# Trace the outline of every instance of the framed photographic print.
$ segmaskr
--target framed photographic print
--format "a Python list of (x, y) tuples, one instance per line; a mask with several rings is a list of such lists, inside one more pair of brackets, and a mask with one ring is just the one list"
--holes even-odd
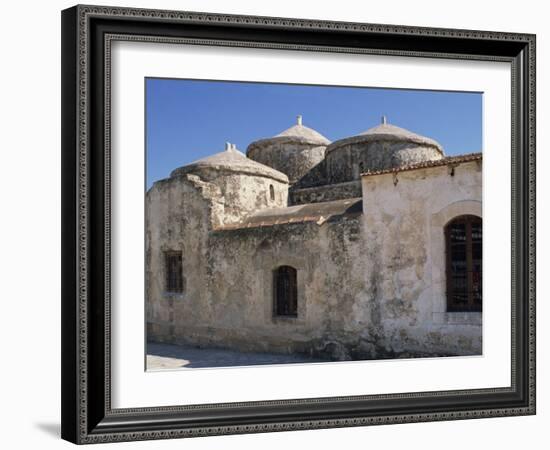
[(76, 444), (535, 414), (535, 35), (91, 6), (76, 6), (62, 12), (62, 186), (63, 190), (62, 371), (62, 437)]

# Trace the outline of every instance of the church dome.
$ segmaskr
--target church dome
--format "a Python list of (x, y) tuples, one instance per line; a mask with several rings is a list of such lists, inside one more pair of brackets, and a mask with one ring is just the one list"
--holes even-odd
[(271, 138), (265, 140), (281, 140), (281, 138), (294, 141), (317, 145), (327, 145), (331, 142), (325, 137), (315, 130), (303, 125), (302, 120), (302, 116), (297, 116), (297, 123), (289, 128)]
[(336, 141), (327, 149), (327, 153), (345, 144), (361, 142), (365, 143), (370, 142), (397, 142), (414, 144), (416, 145), (432, 147), (443, 155), (443, 149), (438, 142), (427, 137), (419, 135), (403, 128), (388, 123), (384, 117), (381, 124), (371, 128), (366, 131), (354, 136)]
[(246, 154), (249, 158), (273, 168), (288, 175), (291, 184), (299, 180), (324, 159), (326, 147), (331, 143), (328, 139), (315, 130), (302, 124), (302, 116), (297, 116), (296, 124), (272, 137), (258, 140), (253, 142), (248, 146)]
[[(267, 166), (250, 159), (237, 149), (234, 144), (226, 143), (226, 150), (193, 162), (185, 166), (178, 168), (171, 172), (170, 176), (175, 177), (190, 173), (208, 174), (217, 176), (221, 173), (225, 172), (250, 175), (251, 176), (270, 178), (279, 182), (288, 183), (288, 177), (284, 174)], [(211, 176), (206, 177), (211, 179)]]
[(434, 140), (417, 134), (403, 128), (388, 123), (384, 116), (381, 124), (357, 135), (336, 141), (329, 145), (326, 150), (327, 168), (331, 182), (346, 182), (360, 179), (361, 173), (369, 171), (389, 169), (423, 162), (439, 160), (445, 156), (442, 146)]

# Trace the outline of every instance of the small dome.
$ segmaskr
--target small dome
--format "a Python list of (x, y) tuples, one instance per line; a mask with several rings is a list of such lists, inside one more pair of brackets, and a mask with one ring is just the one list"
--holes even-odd
[(246, 157), (243, 153), (238, 150), (234, 144), (226, 143), (226, 150), (193, 162), (185, 166), (178, 168), (171, 172), (170, 177), (176, 177), (184, 174), (196, 172), (205, 169), (211, 169), (245, 174), (270, 178), (284, 183), (288, 183), (288, 177), (284, 174), (267, 166)]
[(354, 136), (336, 141), (327, 148), (327, 153), (343, 145), (355, 143), (380, 142), (388, 141), (395, 142), (401, 142), (414, 144), (421, 146), (434, 147), (441, 155), (445, 155), (442, 146), (435, 140), (422, 136), (400, 127), (387, 123), (386, 118), (382, 117), (382, 123), (366, 131)]
[(253, 149), (267, 146), (271, 144), (280, 143), (293, 143), (308, 144), (318, 146), (326, 146), (330, 144), (330, 141), (325, 137), (315, 130), (302, 124), (302, 116), (297, 116), (297, 123), (289, 128), (270, 138), (266, 138), (255, 141), (250, 144), (247, 149), (247, 154), (248, 156)]

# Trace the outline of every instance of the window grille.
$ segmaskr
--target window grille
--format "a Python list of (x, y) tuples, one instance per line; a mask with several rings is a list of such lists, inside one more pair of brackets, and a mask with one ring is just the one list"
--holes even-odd
[(454, 218), (445, 228), (446, 250), (447, 307), (448, 312), (482, 311), (482, 219), (476, 216), (467, 215)]
[(296, 269), (290, 266), (280, 266), (274, 271), (275, 301), (275, 314), (278, 316), (286, 316), (297, 317), (297, 273)]
[(183, 277), (182, 260), (182, 256), (181, 252), (166, 252), (165, 255), (166, 283), (166, 291), (168, 292), (179, 293), (183, 292)]

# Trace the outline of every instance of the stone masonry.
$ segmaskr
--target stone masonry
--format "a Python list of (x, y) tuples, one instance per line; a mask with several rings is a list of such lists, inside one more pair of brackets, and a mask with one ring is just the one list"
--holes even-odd
[[(146, 195), (146, 291), (147, 337), (149, 341), (248, 351), (265, 351), (344, 360), (431, 356), (477, 355), (482, 353), (481, 312), (449, 312), (446, 306), (446, 264), (444, 227), (451, 219), (465, 215), (481, 216), (481, 153), (447, 158), (437, 142), (384, 122), (364, 133), (332, 143), (317, 132), (303, 125), (301, 116), (294, 126), (276, 136), (249, 144), (246, 156), (229, 143), (224, 151), (173, 171), (169, 178), (156, 182)], [(295, 311), (291, 314), (278, 314), (279, 286), (275, 276), (282, 266), (294, 271)], [(167, 255), (176, 255), (180, 264), (172, 275), (182, 280), (175, 291), (167, 288)]]

